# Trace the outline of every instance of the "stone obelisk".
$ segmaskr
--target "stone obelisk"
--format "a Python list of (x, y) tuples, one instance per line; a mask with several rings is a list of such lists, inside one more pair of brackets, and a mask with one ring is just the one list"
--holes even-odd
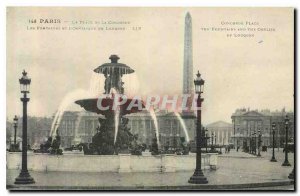
[[(188, 94), (192, 96), (194, 94), (193, 89), (193, 57), (192, 36), (192, 19), (190, 13), (188, 12), (185, 17), (185, 21), (184, 42), (184, 52), (183, 73), (183, 94)], [(192, 97), (191, 97), (187, 99), (187, 105), (186, 103), (187, 109), (182, 110), (183, 115), (190, 115), (194, 113), (191, 109), (192, 105)], [(183, 105), (185, 104), (184, 102)]]

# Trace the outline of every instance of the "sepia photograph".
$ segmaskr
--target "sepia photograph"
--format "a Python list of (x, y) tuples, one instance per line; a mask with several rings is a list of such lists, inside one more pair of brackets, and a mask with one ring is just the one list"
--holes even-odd
[(64, 7), (6, 6), (6, 177), (6, 189), (12, 191), (59, 190), (113, 191), (118, 190), (141, 191), (145, 190), (172, 191), (200, 190), (211, 191), (252, 191), (256, 190), (273, 191), (295, 191), (296, 130), (295, 99), (295, 9), (291, 7), (91, 7)]

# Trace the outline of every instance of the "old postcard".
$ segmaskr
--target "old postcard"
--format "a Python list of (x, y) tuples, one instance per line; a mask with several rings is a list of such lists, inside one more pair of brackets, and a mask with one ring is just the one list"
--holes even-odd
[(6, 7), (7, 86), (6, 90), (6, 185), (9, 190), (242, 190), (295, 190), (295, 172), (294, 58), (294, 8), (257, 8), (141, 7)]

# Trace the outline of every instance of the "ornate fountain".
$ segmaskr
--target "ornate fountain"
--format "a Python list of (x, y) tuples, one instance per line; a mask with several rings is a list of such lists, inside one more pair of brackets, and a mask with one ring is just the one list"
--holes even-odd
[[(104, 90), (104, 96), (97, 98), (84, 99), (75, 101), (75, 103), (81, 106), (87, 111), (103, 115), (104, 117), (99, 117), (98, 119), (100, 126), (95, 130), (97, 130), (96, 134), (92, 138), (92, 143), (83, 146), (84, 154), (109, 155), (121, 153), (128, 153), (139, 154), (142, 148), (137, 142), (138, 135), (131, 134), (128, 124), (128, 119), (123, 115), (138, 112), (142, 109), (134, 106), (128, 110), (129, 104), (133, 101), (142, 101), (131, 99), (121, 100), (123, 96), (118, 96), (120, 102), (125, 102), (119, 106), (117, 110), (113, 110), (114, 98), (115, 95), (124, 95), (124, 83), (121, 78), (125, 74), (130, 74), (135, 71), (128, 66), (118, 62), (119, 58), (117, 55), (111, 55), (110, 57), (111, 63), (105, 63), (95, 69), (94, 72), (104, 75), (105, 79)], [(100, 101), (102, 106), (109, 109), (102, 109), (97, 106)]]

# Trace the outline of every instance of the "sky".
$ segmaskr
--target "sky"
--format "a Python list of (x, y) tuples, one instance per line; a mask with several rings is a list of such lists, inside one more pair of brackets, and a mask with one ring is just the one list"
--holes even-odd
[[(20, 8), (8, 7), (7, 12), (7, 31), (6, 108), (7, 118), (12, 119), (15, 114), (22, 115), (22, 105), (20, 101), (19, 79), (24, 68), (32, 79), (28, 109), (28, 114), (34, 116), (52, 116), (63, 102), (67, 102), (73, 98), (85, 96), (84, 90), (95, 89), (102, 92), (103, 77), (93, 73), (94, 68), (109, 61), (110, 54), (117, 54), (120, 58), (119, 62), (127, 64), (134, 69), (135, 73), (125, 78), (125, 91), (130, 94), (150, 95), (155, 94), (164, 95), (182, 94), (184, 36), (184, 19), (187, 12), (191, 13), (193, 26), (193, 67), (195, 74), (198, 69), (205, 80), (202, 120), (204, 124), (222, 120), (231, 123), (231, 114), (238, 108), (244, 107), (254, 109), (263, 109), (280, 110), (284, 107), (288, 110), (293, 110), (294, 78), (294, 55), (293, 10), (289, 8), (87, 8)], [(72, 21), (96, 21), (101, 22), (116, 21), (131, 22), (127, 25), (99, 25), (104, 28), (111, 26), (123, 27), (127, 30), (108, 31), (70, 30), (27, 30), (27, 27), (46, 26), (79, 26), (86, 27), (90, 25), (71, 24)], [(203, 31), (203, 28), (220, 27), (237, 28), (241, 26), (229, 25), (221, 25), (222, 22), (250, 22), (258, 22), (257, 26), (242, 26), (248, 28), (270, 28), (276, 31), (245, 32), (245, 34), (254, 34), (254, 37), (246, 38), (226, 37), (230, 32)], [(64, 24), (39, 24), (40, 19), (58, 19)], [(76, 110), (81, 108), (72, 102), (67, 109)], [(29, 24), (30, 19), (36, 19), (38, 24)]]

